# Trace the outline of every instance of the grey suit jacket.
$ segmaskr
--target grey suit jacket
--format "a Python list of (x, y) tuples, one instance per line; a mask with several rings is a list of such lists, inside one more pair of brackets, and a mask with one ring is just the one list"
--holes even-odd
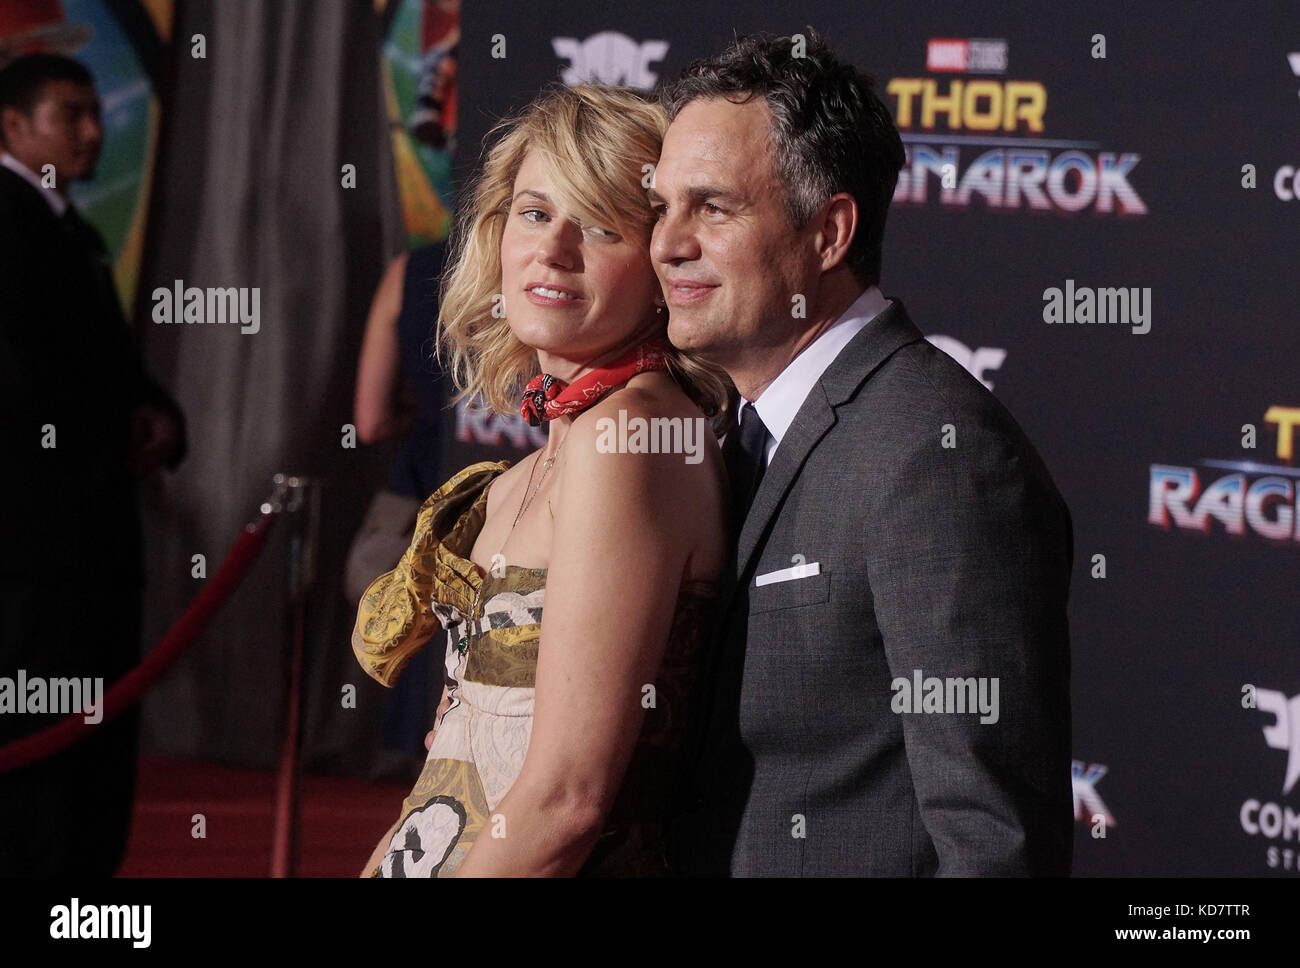
[[(1073, 851), (1067, 601), (1073, 551), (1070, 515), (1039, 455), (1006, 409), (971, 375), (926, 341), (896, 300), (848, 344), (815, 385), (773, 455), (740, 536), (698, 713), (697, 743), (672, 841), (674, 864), (680, 873), (791, 876), (1068, 875)], [(997, 715), (953, 711), (983, 678), (987, 708), (997, 679)], [(755, 577), (793, 567), (800, 555), (818, 574), (755, 586)], [(900, 712), (903, 691), (896, 679), (923, 685), (913, 708), (949, 711)], [(975, 681), (936, 694), (929, 678)]]

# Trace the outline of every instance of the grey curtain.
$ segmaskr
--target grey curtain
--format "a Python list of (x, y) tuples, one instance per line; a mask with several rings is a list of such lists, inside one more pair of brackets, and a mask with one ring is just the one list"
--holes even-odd
[[(377, 756), (386, 691), (368, 681), (352, 659), (348, 639), (355, 611), (340, 592), (345, 552), (371, 494), (386, 479), (389, 451), (341, 445), (341, 426), (351, 420), (354, 371), (368, 305), (385, 262), (401, 249), (402, 233), (379, 77), (380, 26), (372, 4), (361, 0), (225, 0), (179, 4), (168, 104), (152, 203), (149, 245), (135, 320), (153, 373), (170, 388), (187, 415), (191, 454), (177, 473), (151, 481), (142, 494), (147, 569), (145, 649), (154, 645), (203, 584), (191, 576), (192, 555), (205, 554), (209, 581), (240, 528), (254, 515), (276, 471), (315, 475), (326, 485), (318, 580), (308, 627), (307, 764), (314, 769), (377, 775), (410, 767)], [(285, 725), (285, 529), (280, 528), (247, 581), (224, 612), (145, 702), (142, 750), (264, 768), (274, 764)], [(260, 288), (260, 332), (246, 335), (233, 325), (158, 325), (150, 320), (154, 287), (172, 287), (178, 279), (187, 286)], [(358, 687), (358, 709), (344, 709), (339, 699), (346, 683)], [(341, 187), (342, 165), (356, 165), (356, 188)], [(206, 39), (206, 59), (192, 57), (192, 37)]]

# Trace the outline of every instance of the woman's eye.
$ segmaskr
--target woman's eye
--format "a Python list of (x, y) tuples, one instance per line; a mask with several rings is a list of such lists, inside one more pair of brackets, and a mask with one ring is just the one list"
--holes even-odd
[[(526, 221), (534, 222), (538, 222), (546, 218), (546, 214), (536, 209), (523, 210), (520, 214)], [(531, 218), (532, 215), (541, 216), (537, 219)]]
[(615, 240), (620, 237), (617, 232), (600, 227), (600, 226), (589, 225), (583, 227), (584, 234), (598, 238), (604, 239)]

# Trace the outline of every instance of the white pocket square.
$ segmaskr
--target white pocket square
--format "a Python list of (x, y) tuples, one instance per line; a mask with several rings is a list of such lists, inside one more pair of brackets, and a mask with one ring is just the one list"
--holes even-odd
[(755, 586), (759, 587), (769, 584), (789, 581), (814, 576), (820, 574), (819, 562), (812, 562), (755, 576)]

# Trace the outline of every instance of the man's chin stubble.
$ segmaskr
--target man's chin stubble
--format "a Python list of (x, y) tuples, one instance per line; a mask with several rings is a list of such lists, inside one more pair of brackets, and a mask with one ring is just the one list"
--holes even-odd
[(724, 360), (730, 358), (727, 345), (714, 339), (708, 338), (695, 331), (675, 339), (670, 329), (669, 340), (677, 349), (699, 359), (717, 366), (724, 366)]

